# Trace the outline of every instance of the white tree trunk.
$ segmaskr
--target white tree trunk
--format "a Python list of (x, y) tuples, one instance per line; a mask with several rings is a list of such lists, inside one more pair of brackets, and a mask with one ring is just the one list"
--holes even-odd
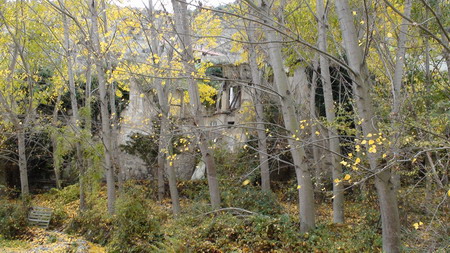
[[(285, 127), (289, 132), (290, 135), (295, 135), (296, 137), (287, 139), (291, 148), (291, 153), (293, 158), (298, 186), (299, 198), (300, 232), (307, 232), (315, 227), (314, 191), (310, 173), (305, 161), (305, 151), (301, 142), (295, 139), (300, 136), (299, 118), (298, 120), (295, 109), (295, 104), (292, 92), (289, 88), (289, 84), (287, 76), (283, 68), (284, 67), (281, 51), (281, 44), (277, 41), (281, 41), (280, 36), (271, 28), (264, 26), (269, 49), (269, 57), (273, 69), (276, 89), (280, 95), (283, 118)], [(269, 18), (270, 14), (268, 7), (265, 1), (261, 1), (261, 8), (264, 23), (269, 26), (274, 26), (273, 20)]]
[(112, 149), (111, 143), (110, 114), (108, 108), (107, 92), (105, 76), (101, 52), (98, 25), (98, 18), (97, 5), (95, 0), (90, 0), (90, 5), (92, 28), (92, 44), (94, 52), (95, 62), (98, 77), (98, 81), (100, 97), (100, 107), (102, 131), (102, 139), (104, 146), (104, 166), (106, 175), (108, 203), (108, 212), (113, 215), (115, 211), (115, 185), (114, 172), (112, 166), (112, 159), (111, 155)]
[[(330, 156), (332, 169), (333, 193), (333, 219), (334, 223), (344, 223), (344, 189), (343, 184), (338, 180), (342, 180), (342, 167), (340, 163), (341, 159), (341, 154), (339, 136), (336, 128), (331, 125), (334, 124), (335, 116), (335, 111), (329, 67), (329, 62), (325, 55), (320, 54), (319, 58), (320, 60), (320, 67), (325, 106), (326, 116), (327, 120), (330, 125), (328, 129), (329, 144), (329, 148), (331, 152)], [(323, 0), (317, 0), (318, 29), (319, 33), (318, 39), (319, 49), (323, 52), (327, 52), (327, 44), (326, 27), (327, 19), (324, 7)]]
[[(188, 77), (189, 88), (190, 104), (192, 109), (194, 120), (194, 125), (202, 157), (206, 165), (208, 182), (211, 204), (214, 209), (220, 208), (220, 194), (216, 169), (216, 166), (212, 151), (209, 146), (209, 140), (203, 128), (204, 126), (203, 113), (197, 84), (193, 76)], [(194, 58), (193, 54), (188, 17), (187, 6), (186, 2), (180, 1), (172, 0), (172, 4), (174, 9), (176, 29), (181, 41), (184, 50), (183, 59), (183, 63), (187, 73), (189, 74), (195, 72)]]
[(256, 115), (256, 122), (258, 141), (258, 149), (260, 165), (261, 175), (261, 187), (263, 191), (270, 191), (270, 178), (269, 157), (267, 151), (267, 138), (265, 130), (264, 119), (264, 108), (262, 102), (262, 91), (260, 90), (262, 86), (263, 79), (261, 71), (259, 69), (256, 61), (257, 57), (256, 49), (254, 44), (254, 34), (253, 29), (255, 29), (255, 26), (250, 26), (247, 30), (248, 38), (250, 43), (249, 46), (249, 62), (251, 73), (253, 86), (255, 86), (254, 93), (253, 102), (255, 107)]
[[(378, 133), (376, 127), (377, 123), (374, 117), (374, 109), (370, 95), (369, 90), (372, 84), (367, 67), (363, 59), (363, 51), (358, 45), (358, 40), (350, 9), (347, 0), (336, 0), (335, 2), (345, 48), (349, 66), (352, 72), (353, 80), (353, 89), (358, 115), (363, 119), (362, 126), (363, 135), (374, 134)], [(389, 253), (400, 252), (400, 228), (398, 208), (396, 192), (394, 188), (391, 176), (391, 172), (388, 168), (381, 171), (378, 160), (380, 157), (379, 153), (368, 153), (369, 162), (372, 173), (377, 173), (375, 177), (375, 183), (378, 193), (382, 223), (383, 251)]]
[[(404, 65), (406, 53), (406, 43), (407, 39), (408, 23), (407, 19), (403, 18), (403, 20), (399, 30), (398, 47), (394, 72), (392, 89), (393, 101), (393, 105), (391, 114), (392, 120), (391, 127), (392, 125), (392, 136), (391, 140), (393, 141), (392, 150), (393, 156), (396, 161), (399, 157), (400, 147), (400, 139), (399, 141), (401, 130), (401, 122), (400, 113), (401, 107), (403, 103), (404, 98), (401, 91), (403, 83), (402, 81), (404, 73)], [(404, 14), (408, 19), (410, 16), (412, 5), (412, 0), (406, 0), (404, 10)], [(400, 174), (393, 172), (393, 182), (396, 189), (400, 189)]]

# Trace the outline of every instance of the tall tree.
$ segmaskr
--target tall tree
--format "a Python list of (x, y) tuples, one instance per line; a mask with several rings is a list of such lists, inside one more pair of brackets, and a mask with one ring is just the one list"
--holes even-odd
[(290, 92), (288, 78), (283, 68), (284, 64), (282, 54), (282, 47), (280, 35), (273, 29), (276, 25), (270, 11), (269, 4), (265, 0), (261, 0), (257, 6), (248, 0), (247, 2), (258, 11), (264, 23), (264, 29), (269, 50), (269, 58), (273, 70), (276, 89), (280, 97), (282, 113), (285, 127), (291, 137), (288, 140), (291, 149), (290, 151), (293, 157), (298, 186), (299, 202), (300, 228), (301, 232), (307, 232), (315, 227), (314, 191), (310, 172), (305, 162), (305, 150), (299, 139), (301, 131), (295, 108), (295, 104), (292, 91)]
[[(353, 19), (352, 13), (347, 0), (336, 0), (335, 3), (342, 35), (345, 50), (349, 67), (352, 73), (353, 83), (353, 88), (358, 116), (363, 120), (361, 124), (364, 137), (371, 136), (378, 133), (377, 124), (373, 103), (369, 91), (373, 84), (366, 64), (362, 48), (358, 44), (358, 39), (356, 30)], [(367, 152), (371, 171), (375, 176), (375, 183), (378, 194), (382, 224), (382, 228), (383, 250), (388, 253), (395, 252), (400, 252), (400, 225), (396, 192), (393, 185), (390, 168), (382, 168), (379, 160), (380, 154), (373, 149), (371, 149), (376, 152)], [(371, 146), (367, 143), (366, 148), (370, 151)]]
[(98, 22), (99, 18), (97, 9), (98, 9), (96, 0), (89, 0), (89, 8), (91, 16), (92, 28), (92, 54), (94, 55), (94, 59), (97, 72), (97, 76), (99, 89), (99, 94), (100, 108), (102, 132), (102, 139), (104, 146), (104, 166), (107, 184), (108, 208), (109, 214), (114, 214), (115, 210), (115, 183), (114, 172), (112, 164), (112, 141), (110, 119), (110, 113), (108, 107), (107, 91), (104, 66), (104, 59), (100, 44), (100, 35)]
[(196, 71), (194, 61), (195, 63), (192, 46), (191, 32), (190, 23), (188, 17), (187, 3), (183, 1), (172, 0), (172, 4), (174, 11), (176, 32), (183, 50), (182, 59), (185, 70), (188, 75), (189, 93), (191, 109), (194, 121), (194, 126), (203, 160), (206, 166), (209, 191), (211, 204), (214, 209), (219, 208), (221, 203), (220, 194), (215, 162), (212, 151), (209, 145), (209, 140), (207, 134), (204, 130), (203, 108), (200, 102), (200, 97), (197, 83), (193, 75)]
[[(333, 221), (336, 223), (344, 223), (344, 188), (341, 181), (342, 177), (341, 154), (339, 136), (336, 127), (333, 126), (336, 117), (335, 112), (334, 100), (333, 99), (329, 62), (328, 58), (324, 54), (319, 55), (321, 77), (324, 96), (326, 117), (329, 127), (328, 126), (329, 148), (331, 152), (330, 156), (332, 168), (333, 192)], [(318, 42), (319, 50), (323, 52), (327, 52), (327, 16), (324, 5), (323, 0), (317, 0), (317, 4), (318, 28), (319, 33), (318, 38)]]

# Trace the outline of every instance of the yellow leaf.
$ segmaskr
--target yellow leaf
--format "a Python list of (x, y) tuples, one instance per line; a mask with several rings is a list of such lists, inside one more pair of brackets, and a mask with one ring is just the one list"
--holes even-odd
[(298, 184), (297, 189), (301, 189), (301, 185), (299, 185)]
[(242, 185), (245, 186), (249, 184), (250, 182), (250, 180), (246, 179), (248, 180), (243, 181)]
[(146, 95), (142, 93), (140, 95), (141, 99), (142, 98)]
[(344, 180), (350, 180), (351, 176), (352, 175), (347, 174), (344, 176)]
[(390, 33), (387, 33), (387, 37), (391, 38), (393, 36), (392, 33), (388, 32)]
[(321, 134), (319, 133), (321, 132), (317, 131), (315, 133), (317, 136)]
[(382, 158), (386, 158), (387, 156), (387, 154), (383, 154), (382, 157)]
[(339, 163), (345, 166), (348, 164), (346, 161), (342, 161)]
[(419, 223), (414, 223), (413, 226), (416, 230), (419, 228)]
[(356, 166), (352, 166), (352, 169), (355, 171), (359, 170), (358, 169), (358, 167)]
[(352, 153), (348, 153), (348, 157), (351, 157), (349, 158), (353, 157), (353, 154)]
[(122, 93), (118, 88), (115, 93), (117, 97), (122, 98), (123, 94)]
[(366, 136), (369, 138), (373, 137), (372, 136), (372, 134), (370, 133)]
[(361, 143), (362, 145), (363, 143), (363, 145), (367, 143), (366, 139), (365, 141), (364, 139)]
[(364, 25), (362, 24), (365, 24), (365, 22), (366, 21), (362, 20), (361, 19), (360, 24)]
[(373, 145), (369, 148), (368, 152), (371, 153), (376, 153), (377, 152), (376, 147), (377, 146)]
[(374, 144), (376, 142), (373, 140), (369, 140), (368, 144), (369, 142), (369, 146), (370, 145)]
[(354, 166), (355, 165), (356, 165), (360, 163), (361, 161), (361, 160), (358, 156), (355, 160)]
[(447, 193), (447, 194), (450, 198), (450, 188)]
[(358, 12), (354, 11), (352, 12), (353, 16), (356, 16), (358, 14), (356, 13)]

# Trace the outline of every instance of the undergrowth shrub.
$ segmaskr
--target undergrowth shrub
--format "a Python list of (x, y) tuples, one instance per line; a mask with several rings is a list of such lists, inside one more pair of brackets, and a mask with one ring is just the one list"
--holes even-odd
[(78, 208), (79, 198), (79, 184), (75, 184), (66, 187), (62, 189), (53, 188), (47, 193), (42, 196), (39, 202), (44, 205), (53, 209), (52, 218), (50, 224), (51, 228), (59, 228), (65, 225), (65, 224), (69, 218), (75, 216)]
[(14, 239), (26, 233), (27, 231), (28, 222), (27, 217), (29, 206), (27, 202), (14, 202), (7, 200), (0, 200), (0, 235), (7, 239)]
[(204, 180), (192, 180), (182, 181), (178, 182), (177, 187), (178, 188), (180, 197), (189, 198), (187, 199), (193, 200), (197, 200), (208, 199), (209, 197), (208, 187), (206, 179)]
[(81, 213), (76, 214), (72, 219), (69, 225), (66, 230), (70, 233), (74, 233), (83, 235), (87, 239), (91, 241), (102, 245), (106, 245), (111, 239), (113, 223), (112, 218), (107, 212), (107, 208), (106, 198), (100, 195), (98, 198), (94, 199), (94, 198), (89, 202), (90, 206), (87, 210)]
[(282, 215), (277, 217), (273, 217), (264, 215), (238, 215), (227, 212), (212, 213), (195, 215), (185, 215), (176, 220), (165, 232), (170, 235), (171, 239), (164, 242), (163, 246), (158, 246), (161, 248), (169, 248), (174, 251), (179, 252), (233, 252), (237, 251), (252, 252), (270, 252), (276, 250), (280, 252), (292, 252), (299, 246), (298, 233), (295, 226), (287, 215)]
[(120, 195), (116, 203), (116, 214), (113, 221), (114, 230), (109, 245), (110, 252), (152, 252), (152, 246), (163, 239), (163, 235), (160, 231), (160, 218), (157, 213), (152, 212), (153, 202), (145, 198), (146, 192), (145, 188), (136, 185), (132, 187), (127, 187), (126, 191)]
[(260, 187), (256, 187), (249, 185), (245, 185), (247, 186), (228, 187), (222, 191), (223, 207), (233, 207), (245, 209), (259, 214), (268, 215), (276, 215), (280, 214), (283, 210), (274, 193), (265, 191), (261, 191)]

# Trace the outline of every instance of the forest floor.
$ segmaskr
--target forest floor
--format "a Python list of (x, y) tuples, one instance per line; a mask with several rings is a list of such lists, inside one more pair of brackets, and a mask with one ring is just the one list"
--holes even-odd
[(73, 235), (58, 231), (48, 231), (37, 228), (30, 228), (26, 236), (21, 239), (12, 240), (0, 239), (0, 246), (1, 252), (8, 253), (65, 253), (69, 252), (84, 253), (102, 253), (106, 252), (105, 248), (93, 243), (89, 242), (82, 237)]
[[(207, 201), (190, 198), (189, 190), (198, 194), (197, 188), (188, 190), (181, 188), (183, 214), (174, 219), (171, 215), (170, 198), (159, 204), (145, 196), (145, 201), (151, 204), (143, 207), (149, 215), (138, 212), (136, 216), (157, 217), (159, 231), (156, 237), (165, 238), (157, 242), (169, 243), (166, 252), (187, 252), (182, 249), (188, 249), (193, 252), (381, 252), (381, 227), (376, 198), (372, 193), (364, 200), (353, 198), (360, 193), (349, 193), (346, 205), (346, 224), (333, 224), (331, 202), (326, 195), (319, 199), (316, 208), (317, 229), (307, 234), (298, 234), (298, 207), (295, 194), (289, 194), (289, 188), (276, 193), (277, 202), (280, 207), (279, 214), (259, 215), (266, 210), (270, 213), (273, 206), (255, 195), (245, 195), (245, 193), (258, 194), (258, 190), (253, 191), (250, 187), (243, 189), (243, 194), (234, 194), (240, 201), (228, 201), (224, 198), (224, 205), (233, 206), (240, 204), (242, 208), (259, 214), (255, 215), (237, 215), (228, 211), (210, 212)], [(0, 238), (0, 252), (10, 253), (17, 252), (35, 253), (39, 252), (65, 252), (82, 253), (109, 252), (111, 239), (100, 242), (104, 238), (110, 236), (116, 225), (108, 218), (101, 218), (95, 214), (106, 214), (106, 194), (103, 189), (98, 192), (97, 204), (92, 207), (94, 211), (92, 220), (85, 223), (78, 223), (78, 231), (68, 228), (77, 223), (78, 211), (77, 186), (64, 190), (35, 195), (31, 205), (53, 207), (55, 215), (49, 230), (28, 227), (28, 232), (18, 240), (8, 240)], [(413, 195), (409, 189), (402, 189), (400, 203), (403, 247), (406, 252), (450, 252), (450, 238), (446, 236), (450, 231), (449, 203), (447, 199), (435, 203), (424, 201), (425, 190), (416, 188)], [(443, 192), (435, 191), (435, 196), (443, 196)], [(262, 209), (252, 209), (254, 204), (258, 208), (262, 205)], [(131, 199), (129, 203), (137, 203), (136, 199)], [(295, 251), (285, 249), (299, 249), (305, 250)], [(292, 244), (292, 248), (287, 248), (286, 245)], [(282, 221), (286, 216), (289, 221)], [(95, 232), (99, 236), (91, 236)]]

